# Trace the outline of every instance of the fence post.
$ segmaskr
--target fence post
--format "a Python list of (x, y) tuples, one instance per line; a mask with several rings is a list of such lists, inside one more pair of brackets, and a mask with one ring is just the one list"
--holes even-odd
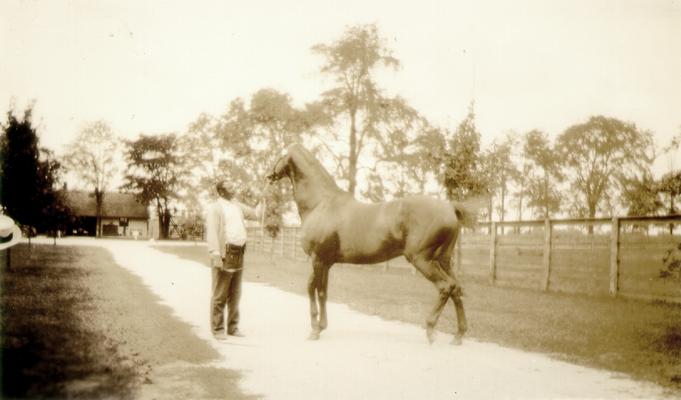
[(547, 218), (544, 225), (544, 239), (543, 258), (544, 278), (542, 290), (547, 291), (550, 283), (551, 265), (551, 256), (552, 234), (552, 225), (551, 220)]
[(265, 238), (264, 231), (264, 225), (261, 223), (259, 231), (260, 239), (260, 251), (263, 252), (265, 251), (264, 236)]
[(282, 227), (281, 232), (281, 243), (280, 247), (281, 255), (284, 256), (285, 254), (285, 229), (286, 228)]
[(492, 222), (490, 226), (490, 250), (489, 273), (489, 280), (490, 284), (494, 284), (496, 277), (496, 247), (497, 229), (496, 222)]
[(620, 225), (620, 221), (618, 217), (613, 217), (612, 221), (611, 234), (610, 268), (610, 287), (609, 291), (611, 296), (616, 296), (618, 291), (619, 269), (619, 247)]

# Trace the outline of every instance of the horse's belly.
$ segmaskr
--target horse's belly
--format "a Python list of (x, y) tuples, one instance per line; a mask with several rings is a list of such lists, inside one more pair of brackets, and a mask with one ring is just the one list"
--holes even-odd
[(383, 241), (378, 243), (370, 241), (360, 242), (352, 239), (345, 242), (341, 239), (339, 257), (339, 262), (359, 264), (372, 264), (386, 261), (401, 255), (403, 251), (403, 244), (395, 240)]

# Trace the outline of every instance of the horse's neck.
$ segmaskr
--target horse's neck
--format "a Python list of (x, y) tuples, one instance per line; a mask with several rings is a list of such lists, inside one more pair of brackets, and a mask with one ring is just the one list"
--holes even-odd
[(335, 193), (341, 193), (337, 187), (332, 187), (322, 182), (318, 182), (306, 176), (304, 177), (298, 176), (291, 179), (294, 193), (294, 198), (296, 202), (301, 219), (303, 219), (327, 197)]

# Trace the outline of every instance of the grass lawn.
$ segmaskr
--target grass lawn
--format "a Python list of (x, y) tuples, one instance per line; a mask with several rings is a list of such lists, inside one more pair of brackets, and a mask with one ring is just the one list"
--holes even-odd
[[(535, 352), (546, 353), (553, 357), (580, 364), (625, 373), (639, 379), (655, 382), (681, 394), (681, 306), (605, 297), (586, 296), (497, 287), (478, 282), (470, 282), (463, 278), (464, 302), (469, 323), (468, 337)], [(379, 267), (334, 266), (330, 275), (329, 301), (344, 303), (359, 311), (389, 319), (424, 325), (425, 318), (437, 298), (433, 285), (420, 275), (403, 270), (383, 270)], [(284, 290), (307, 296), (306, 285), (311, 268), (309, 264), (275, 256), (273, 261), (268, 255), (247, 251), (245, 281), (266, 283)], [(181, 257), (205, 263), (207, 259), (206, 250), (203, 246), (164, 246), (157, 249), (176, 254)], [(453, 334), (456, 325), (454, 306), (449, 302), (438, 325), (439, 329)], [(330, 329), (334, 323), (333, 315), (329, 315)]]
[(212, 367), (207, 364), (220, 356), (211, 346), (194, 335), (190, 326), (175, 319), (168, 307), (160, 305), (138, 277), (117, 266), (107, 251), (97, 247), (74, 247), (33, 244), (30, 249), (25, 243), (12, 248), (12, 267), (2, 271), (1, 323), (2, 357), (2, 398), (159, 398), (168, 399), (213, 398), (249, 399), (237, 389), (241, 373)]

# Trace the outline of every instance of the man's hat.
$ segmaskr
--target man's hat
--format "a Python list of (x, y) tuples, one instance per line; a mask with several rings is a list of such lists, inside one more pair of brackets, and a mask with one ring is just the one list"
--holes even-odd
[(3, 250), (12, 246), (18, 243), (22, 236), (20, 228), (16, 225), (12, 219), (4, 215), (0, 215), (0, 250)]

